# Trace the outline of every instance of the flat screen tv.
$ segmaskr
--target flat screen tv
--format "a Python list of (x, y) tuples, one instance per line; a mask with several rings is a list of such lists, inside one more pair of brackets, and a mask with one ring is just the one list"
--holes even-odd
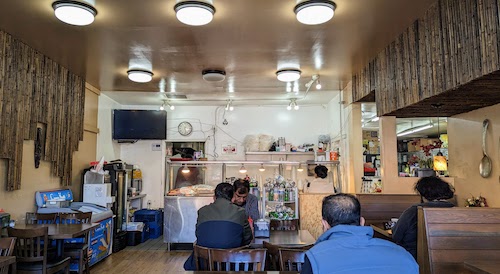
[(166, 140), (167, 116), (166, 111), (148, 110), (121, 110), (115, 109), (113, 112), (113, 129), (112, 138), (115, 140)]

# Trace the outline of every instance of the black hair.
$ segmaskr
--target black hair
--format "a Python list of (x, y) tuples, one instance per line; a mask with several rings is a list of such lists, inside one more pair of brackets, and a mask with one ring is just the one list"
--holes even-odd
[(340, 194), (336, 194), (330, 195), (324, 198), (322, 204), (322, 218), (332, 227), (339, 225), (353, 225), (360, 226), (360, 204), (357, 198), (350, 194), (338, 193)]
[(322, 165), (317, 165), (319, 166), (316, 166), (314, 170), (316, 175), (321, 178), (326, 178), (328, 173), (328, 169), (326, 167)]
[(236, 192), (240, 194), (244, 194), (248, 193), (250, 189), (250, 185), (248, 180), (242, 179), (236, 179), (238, 180), (234, 181), (233, 186), (234, 192)]
[(231, 184), (223, 182), (218, 184), (215, 189), (215, 195), (216, 199), (223, 198), (229, 200), (230, 202), (234, 194), (233, 187)]
[(421, 195), (424, 198), (429, 201), (448, 199), (452, 198), (454, 195), (454, 188), (449, 184), (443, 180), (438, 177), (432, 176), (430, 177), (424, 177), (418, 180), (414, 187), (415, 191)]

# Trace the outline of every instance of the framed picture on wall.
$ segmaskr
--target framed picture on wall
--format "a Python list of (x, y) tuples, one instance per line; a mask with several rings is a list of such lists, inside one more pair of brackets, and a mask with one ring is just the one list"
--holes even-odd
[(222, 154), (236, 154), (237, 152), (237, 145), (235, 144), (225, 144), (227, 145), (222, 145)]
[(317, 165), (315, 164), (307, 164), (307, 176), (313, 176), (315, 175), (315, 171), (314, 170)]

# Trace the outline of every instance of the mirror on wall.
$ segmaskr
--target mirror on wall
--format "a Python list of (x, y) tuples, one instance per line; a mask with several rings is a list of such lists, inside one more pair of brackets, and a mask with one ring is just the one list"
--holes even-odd
[(397, 135), (397, 147), (398, 173), (400, 177), (423, 177), (435, 175), (437, 171), (439, 175), (448, 175), (448, 148), (447, 121), (447, 117), (420, 117), (418, 118), (397, 118), (397, 127), (396, 131)]

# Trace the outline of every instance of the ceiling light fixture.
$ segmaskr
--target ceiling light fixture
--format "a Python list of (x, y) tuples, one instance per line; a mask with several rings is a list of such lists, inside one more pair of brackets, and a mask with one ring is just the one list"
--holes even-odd
[(184, 173), (189, 173), (190, 171), (186, 164), (184, 164), (184, 167), (183, 167), (181, 172)]
[(153, 73), (149, 71), (140, 69), (131, 69), (127, 71), (128, 74), (128, 78), (132, 81), (141, 83), (145, 83), (151, 81), (153, 76)]
[(308, 25), (316, 25), (324, 23), (328, 21), (333, 18), (336, 7), (336, 5), (333, 1), (323, 0), (310, 0), (299, 3), (295, 6), (294, 10), (297, 19), (300, 23)]
[(211, 22), (216, 11), (214, 6), (208, 3), (203, 2), (199, 1), (184, 1), (177, 3), (174, 7), (174, 11), (175, 9), (177, 19), (181, 22), (188, 25), (197, 26), (205, 25)]
[(246, 173), (247, 171), (247, 170), (243, 164), (242, 164), (239, 170), (240, 173)]
[(63, 22), (73, 25), (79, 26), (83, 26), (91, 24), (94, 20), (97, 14), (97, 10), (92, 6), (88, 4), (81, 2), (69, 0), (54, 1), (52, 5), (56, 17)]
[(171, 104), (167, 101), (167, 102), (164, 103), (169, 107), (170, 110), (175, 110), (175, 106)]
[(220, 82), (224, 80), (226, 75), (225, 71), (221, 70), (206, 69), (208, 70), (202, 70), (202, 76), (205, 81), (210, 82)]
[(422, 131), (426, 129), (428, 129), (433, 127), (433, 124), (431, 123), (428, 124), (408, 129), (398, 133), (397, 134), (398, 137), (408, 135), (417, 132)]
[(298, 110), (299, 108), (298, 104), (297, 106), (296, 98), (292, 98), (294, 99), (290, 99), (290, 102), (288, 106), (287, 105), (287, 110), (291, 110), (293, 108), (294, 110)]
[(263, 172), (264, 170), (265, 172), (265, 168), (262, 163), (259, 169), (259, 171)]
[(312, 74), (311, 80), (310, 80), (305, 84), (305, 88), (306, 87), (308, 91), (315, 82), (316, 82), (316, 89), (321, 89), (322, 86), (321, 85), (319, 81), (320, 76), (318, 74), (314, 74), (313, 76)]
[(318, 78), (316, 86), (317, 91), (318, 89), (319, 91), (322, 87), (321, 83), (320, 82)]
[(299, 165), (297, 169), (298, 172), (302, 172), (303, 170), (303, 168), (300, 162)]
[(165, 109), (165, 104), (162, 104), (159, 109), (160, 109), (160, 111), (166, 110)]
[(297, 69), (283, 69), (276, 72), (277, 78), (279, 81), (286, 82), (291, 82), (295, 81), (299, 79), (301, 75), (301, 71)]

